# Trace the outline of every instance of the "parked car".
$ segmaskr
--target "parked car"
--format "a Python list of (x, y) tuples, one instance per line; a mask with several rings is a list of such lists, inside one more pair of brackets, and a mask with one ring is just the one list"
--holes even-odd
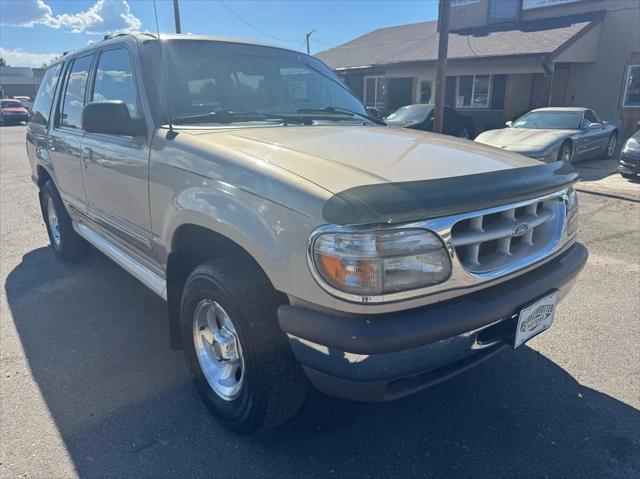
[(5, 125), (17, 124), (21, 122), (26, 122), (29, 118), (29, 113), (27, 109), (20, 101), (13, 99), (2, 99), (0, 102), (0, 124)]
[(618, 132), (616, 126), (600, 120), (595, 112), (589, 108), (569, 107), (549, 107), (533, 110), (514, 121), (506, 123), (507, 128), (487, 131), (480, 134), (474, 141), (525, 155), (546, 162), (563, 160), (569, 162), (600, 156), (611, 158), (616, 151)]
[[(434, 104), (415, 104), (402, 107), (390, 114), (384, 119), (386, 123), (392, 126), (400, 126), (406, 128), (427, 131), (433, 131), (434, 109)], [(459, 113), (455, 110), (445, 105), (444, 110), (444, 118), (443, 133), (449, 135), (467, 139), (472, 138), (474, 134), (474, 124), (472, 119)]]
[(162, 39), (139, 33), (95, 43), (65, 57), (46, 71), (27, 130), (27, 151), (53, 253), (66, 262), (81, 260), (90, 243), (167, 301), (169, 334), (173, 348), (183, 348), (191, 375), (202, 400), (221, 423), (242, 434), (272, 427), (289, 418), (302, 403), (309, 383), (327, 393), (349, 399), (380, 401), (404, 397), (471, 367), (501, 350), (519, 346), (551, 325), (556, 307), (587, 260), (587, 250), (577, 242), (578, 206), (574, 186), (578, 174), (564, 165), (546, 164), (470, 142), (382, 126), (368, 119), (364, 106), (328, 67), (313, 57), (277, 47), (176, 34)]
[[(624, 178), (631, 179), (636, 179), (640, 178), (640, 130), (639, 130), (626, 141), (622, 150), (618, 166), (618, 171)], [(640, 120), (637, 125), (640, 126)]]
[(33, 103), (30, 97), (28, 96), (14, 96), (13, 98), (16, 100), (20, 101), (23, 106), (27, 108), (27, 110), (31, 110)]

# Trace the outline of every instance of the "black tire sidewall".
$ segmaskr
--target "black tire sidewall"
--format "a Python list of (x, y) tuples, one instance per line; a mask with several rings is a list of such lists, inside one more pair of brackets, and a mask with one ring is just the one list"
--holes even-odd
[[(41, 207), (42, 212), (51, 247), (58, 256), (63, 256), (65, 237), (62, 223), (67, 218), (63, 217), (63, 213), (60, 208), (64, 208), (57, 192), (51, 183), (52, 182), (47, 182), (43, 187), (40, 195)], [(48, 218), (48, 198), (51, 198), (54, 207), (56, 211), (56, 216), (58, 217), (60, 233), (60, 240), (59, 245), (54, 241)]]
[[(251, 340), (249, 321), (243, 320), (243, 314), (230, 293), (210, 275), (202, 272), (191, 277), (185, 287), (181, 308), (181, 328), (186, 359), (195, 386), (208, 409), (226, 426), (238, 432), (249, 432), (256, 429), (265, 413), (267, 405), (265, 400), (266, 388), (259, 373), (259, 352)], [(220, 398), (212, 389), (202, 371), (196, 353), (193, 338), (193, 327), (194, 313), (197, 306), (204, 299), (214, 300), (226, 311), (235, 327), (243, 354), (245, 366), (243, 387), (238, 397), (230, 401)]]

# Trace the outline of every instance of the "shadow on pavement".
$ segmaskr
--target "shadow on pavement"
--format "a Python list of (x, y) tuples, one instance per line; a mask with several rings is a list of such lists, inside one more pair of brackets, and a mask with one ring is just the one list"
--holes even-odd
[(617, 166), (619, 157), (616, 153), (612, 159), (599, 158), (577, 162), (573, 164), (573, 167), (580, 172), (582, 181), (597, 181), (612, 175), (617, 175)]
[(501, 354), (459, 377), (404, 400), (382, 404), (356, 404), (313, 393), (295, 418), (280, 428), (256, 437), (242, 437), (229, 433), (211, 419), (193, 389), (181, 353), (170, 351), (164, 302), (100, 254), (93, 252), (83, 265), (64, 265), (46, 247), (28, 253), (8, 277), (6, 291), (12, 314), (34, 377), (81, 477), (190, 477), (213, 476), (238, 477), (450, 476), (513, 477), (573, 476), (637, 476), (640, 472), (639, 411), (593, 389), (581, 385), (559, 366), (527, 347)]

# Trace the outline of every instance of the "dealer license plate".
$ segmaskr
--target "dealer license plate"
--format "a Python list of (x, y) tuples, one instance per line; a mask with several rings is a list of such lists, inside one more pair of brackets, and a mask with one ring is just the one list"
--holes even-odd
[(536, 335), (549, 328), (553, 322), (558, 296), (558, 292), (556, 291), (533, 304), (521, 310), (519, 315), (515, 339), (514, 348), (518, 347)]

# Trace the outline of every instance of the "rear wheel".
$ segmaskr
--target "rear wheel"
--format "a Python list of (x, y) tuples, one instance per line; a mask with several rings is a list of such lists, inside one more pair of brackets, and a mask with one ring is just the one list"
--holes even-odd
[(58, 192), (51, 180), (48, 180), (43, 186), (40, 193), (41, 208), (51, 246), (56, 256), (65, 261), (77, 261), (83, 258), (88, 251), (89, 247), (88, 243), (74, 231), (71, 218), (66, 210)]
[(573, 150), (571, 142), (565, 141), (561, 146), (558, 152), (557, 161), (564, 161), (568, 163), (571, 162), (572, 158)]
[(283, 422), (295, 413), (303, 401), (307, 386), (306, 379), (289, 346), (287, 339), (277, 324), (276, 310), (285, 299), (274, 290), (262, 272), (249, 259), (220, 259), (202, 264), (193, 271), (185, 283), (181, 308), (181, 330), (184, 343), (186, 360), (196, 387), (206, 406), (223, 425), (239, 433), (251, 433), (273, 427)]
[(613, 132), (609, 138), (606, 149), (606, 157), (607, 159), (611, 159), (615, 153), (617, 145), (617, 138), (618, 136), (616, 132)]

